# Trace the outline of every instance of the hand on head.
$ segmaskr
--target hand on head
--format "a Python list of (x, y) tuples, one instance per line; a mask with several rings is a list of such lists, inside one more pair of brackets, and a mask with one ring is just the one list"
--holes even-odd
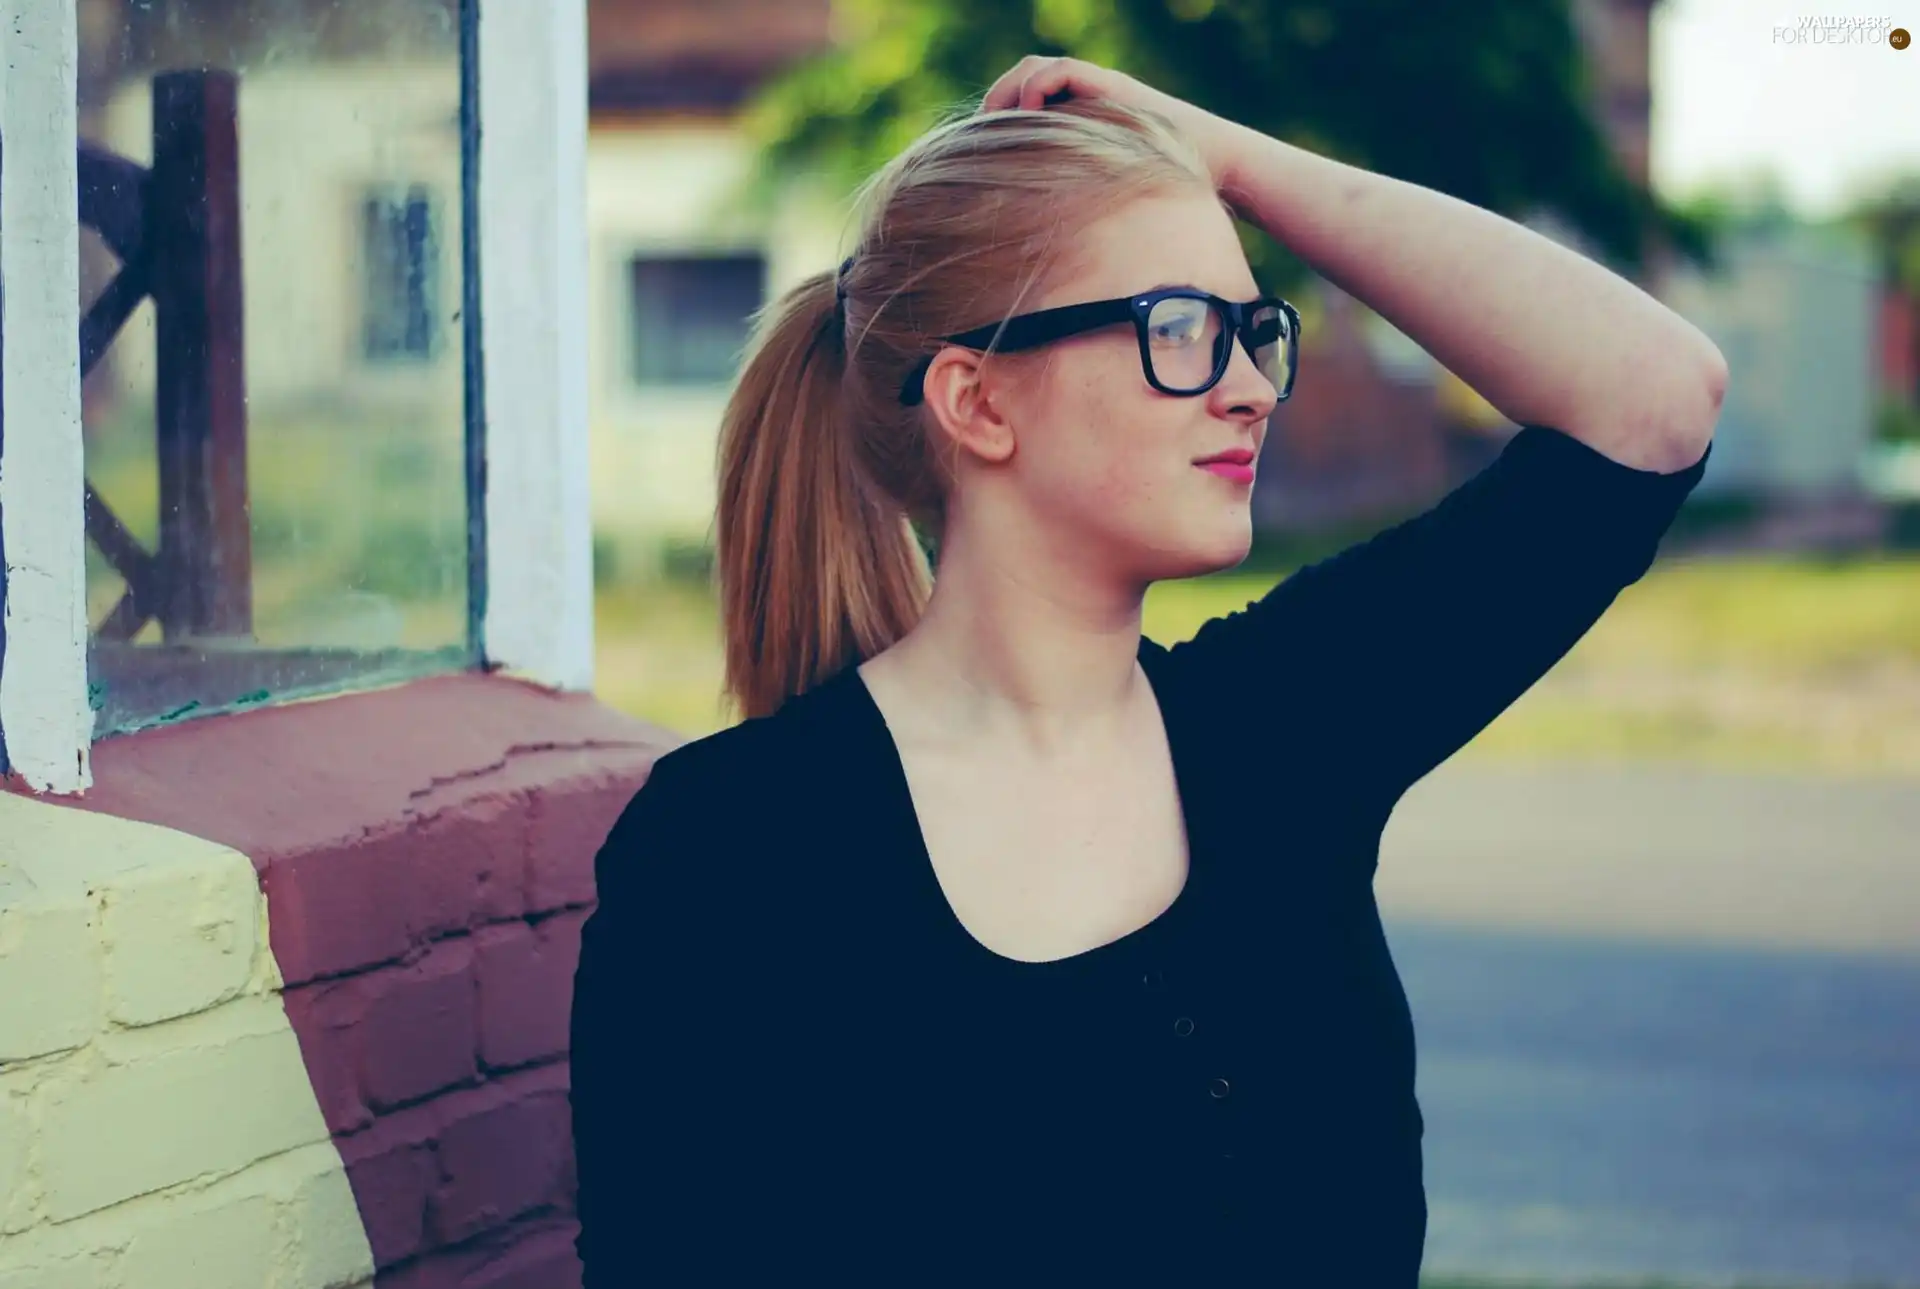
[(1028, 55), (1002, 74), (984, 95), (979, 111), (1038, 110), (1076, 100), (1104, 99), (1157, 114), (1169, 120), (1199, 148), (1218, 187), (1223, 193), (1230, 189), (1241, 128), (1124, 73), (1074, 58)]

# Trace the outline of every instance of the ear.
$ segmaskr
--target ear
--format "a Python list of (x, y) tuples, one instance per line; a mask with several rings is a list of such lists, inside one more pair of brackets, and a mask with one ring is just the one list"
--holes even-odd
[(957, 447), (985, 461), (999, 463), (1014, 455), (1015, 437), (994, 383), (989, 378), (981, 353), (950, 344), (932, 358), (924, 379), (924, 403), (948, 439)]

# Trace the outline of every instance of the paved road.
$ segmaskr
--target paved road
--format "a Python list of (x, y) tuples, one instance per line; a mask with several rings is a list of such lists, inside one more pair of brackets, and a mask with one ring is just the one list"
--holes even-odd
[(1920, 1285), (1920, 784), (1828, 782), (1641, 770), (1520, 773), (1450, 766), (1416, 789), (1390, 826), (1379, 889), (1419, 1028), (1431, 1210), (1430, 1270), (1596, 1278), (1664, 1277), (1697, 1284)]
[(1407, 794), (1387, 829), (1377, 890), (1387, 912), (1415, 918), (1790, 947), (1820, 947), (1920, 954), (1920, 780), (1859, 780), (1747, 775), (1648, 767), (1503, 771), (1463, 762), (1437, 771)]
[(1920, 1285), (1920, 962), (1816, 954), (1660, 947), (1441, 929), (1396, 922), (1390, 931), (1420, 1029), (1420, 1091), (1428, 1123), (1431, 1269), (1564, 1276), (1663, 1277), (1696, 1283)]

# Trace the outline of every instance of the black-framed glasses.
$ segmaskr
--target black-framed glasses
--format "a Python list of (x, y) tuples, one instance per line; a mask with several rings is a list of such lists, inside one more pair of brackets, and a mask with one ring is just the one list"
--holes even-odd
[[(1173, 396), (1196, 397), (1215, 386), (1230, 366), (1235, 340), (1242, 344), (1283, 402), (1290, 396), (1298, 365), (1299, 314), (1292, 304), (1274, 295), (1241, 304), (1193, 288), (1168, 287), (1126, 297), (1061, 306), (1022, 315), (940, 339), (964, 347), (1009, 352), (1026, 350), (1105, 327), (1131, 322), (1136, 330), (1143, 373), (1153, 389)], [(924, 378), (932, 356), (918, 363), (902, 386), (900, 401), (912, 407), (924, 399)]]

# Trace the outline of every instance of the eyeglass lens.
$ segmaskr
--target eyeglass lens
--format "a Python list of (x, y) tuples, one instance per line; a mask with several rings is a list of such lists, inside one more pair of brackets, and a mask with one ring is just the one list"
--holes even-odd
[[(1204, 299), (1171, 296), (1155, 303), (1148, 315), (1148, 351), (1154, 376), (1162, 386), (1177, 392), (1197, 391), (1206, 387), (1225, 366), (1231, 337), (1226, 333), (1222, 314)], [(1256, 364), (1278, 391), (1286, 391), (1290, 338), (1284, 316), (1276, 305), (1258, 309), (1251, 320), (1249, 347)]]

